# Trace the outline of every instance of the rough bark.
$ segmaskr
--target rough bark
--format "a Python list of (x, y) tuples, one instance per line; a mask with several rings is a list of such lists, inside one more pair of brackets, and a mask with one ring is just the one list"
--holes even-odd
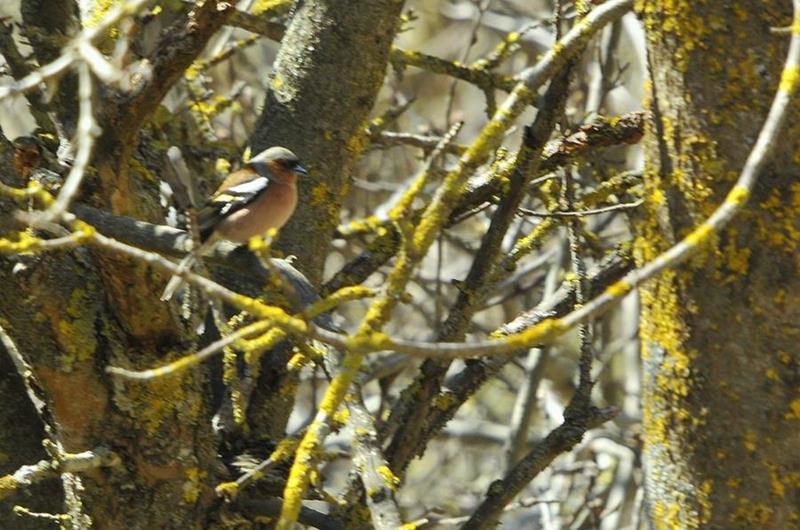
[[(287, 226), (281, 230), (280, 248), (288, 255), (298, 256), (295, 265), (317, 286), (321, 280), (326, 252), (339, 221), (339, 209), (348, 192), (350, 173), (366, 139), (364, 131), (376, 97), (382, 83), (403, 4), (403, 0), (355, 1), (344, 4), (333, 0), (299, 2), (283, 38), (263, 110), (251, 140), (254, 152), (272, 145), (283, 145), (296, 152), (311, 173), (300, 184), (300, 200), (297, 210)], [(252, 397), (251, 438), (271, 437), (284, 430), (290, 411), (285, 392), (275, 387), (289, 384), (284, 356), (278, 355), (266, 358), (259, 382)]]
[[(110, 378), (103, 370), (109, 364), (142, 366), (156, 364), (184, 353), (191, 345), (168, 306), (157, 302), (163, 280), (148, 267), (102, 251), (81, 248), (68, 252), (0, 257), (0, 282), (4, 289), (0, 310), (4, 325), (31, 365), (48, 398), (48, 404), (58, 426), (55, 434), (67, 452), (81, 452), (103, 444), (119, 454), (124, 465), (82, 474), (80, 496), (82, 510), (96, 528), (188, 528), (205, 525), (209, 504), (215, 500), (212, 488), (218, 481), (215, 437), (211, 425), (212, 410), (204, 367), (181, 377), (150, 384), (124, 384)], [(154, 176), (140, 163), (130, 162), (141, 126), (151, 117), (162, 97), (203, 49), (207, 41), (222, 24), (230, 5), (208, 0), (177, 22), (171, 37), (180, 36), (179, 41), (162, 39), (152, 56), (153, 76), (127, 95), (106, 91), (95, 99), (95, 112), (104, 134), (96, 149), (92, 168), (84, 179), (84, 197), (109, 210), (160, 220)], [(32, 42), (44, 61), (52, 39)], [(4, 182), (14, 181), (14, 169), (6, 166)], [(2, 210), (3, 222), (8, 222), (12, 207)], [(56, 103), (74, 110), (74, 103), (65, 101)]]
[(277, 58), (269, 92), (252, 141), (255, 151), (271, 145), (283, 145), (295, 151), (309, 166), (310, 176), (301, 183), (301, 206), (282, 233), (282, 245), (285, 252), (299, 257), (298, 266), (315, 283), (319, 283), (328, 246), (339, 221), (339, 207), (349, 188), (349, 174), (366, 138), (363, 132), (385, 72), (391, 46), (404, 2), (400, 0), (357, 0), (345, 4), (335, 0), (300, 1), (285, 35)]
[[(766, 170), (744, 214), (685, 267), (662, 275), (641, 289), (643, 315), (641, 330), (644, 365), (644, 458), (649, 518), (654, 528), (786, 529), (800, 527), (800, 454), (797, 449), (800, 430), (798, 323), (800, 319), (800, 255), (797, 105), (788, 120), (794, 124), (778, 147), (775, 162)], [(650, 95), (647, 104), (651, 113), (645, 138), (646, 165), (645, 176), (647, 215), (637, 222), (636, 258), (642, 263), (662, 251), (712, 211), (732, 185), (763, 122), (778, 84), (788, 39), (769, 28), (791, 25), (791, 3), (744, 1), (731, 4), (710, 1), (665, 3), (650, 0), (637, 3), (646, 25), (651, 75)]]
[(124, 385), (113, 382), (102, 371), (108, 363), (119, 363), (136, 352), (150, 356), (163, 348), (174, 349), (169, 342), (159, 344), (158, 336), (151, 345), (137, 341), (120, 327), (105, 297), (97, 268), (86, 251), (76, 251), (74, 257), (50, 256), (26, 260), (24, 271), (11, 273), (14, 264), (4, 257), (0, 275), (8, 300), (26, 300), (25, 304), (2, 304), (0, 312), (20, 349), (28, 358), (49, 399), (49, 405), (58, 424), (58, 436), (67, 451), (78, 452), (99, 445), (107, 445), (124, 456), (125, 466), (96, 472), (83, 476), (83, 503), (96, 528), (188, 527), (197, 519), (197, 512), (210, 498), (206, 478), (214, 453), (209, 408), (203, 396), (203, 371), (153, 385)]

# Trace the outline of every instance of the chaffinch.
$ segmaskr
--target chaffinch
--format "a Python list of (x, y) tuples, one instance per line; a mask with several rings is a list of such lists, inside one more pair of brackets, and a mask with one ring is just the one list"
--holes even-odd
[[(294, 213), (298, 198), (296, 182), (298, 176), (304, 176), (308, 173), (294, 153), (283, 147), (276, 146), (268, 148), (249, 160), (243, 167), (228, 176), (210, 198), (207, 204), (198, 211), (197, 218), (201, 245), (182, 260), (179, 265), (179, 270), (184, 271), (192, 267), (198, 257), (209, 251), (218, 240), (225, 239), (238, 243), (245, 243), (252, 237), (265, 234), (271, 228), (280, 229)], [(182, 279), (176, 275), (171, 278), (162, 295), (161, 300), (169, 300), (182, 283)]]

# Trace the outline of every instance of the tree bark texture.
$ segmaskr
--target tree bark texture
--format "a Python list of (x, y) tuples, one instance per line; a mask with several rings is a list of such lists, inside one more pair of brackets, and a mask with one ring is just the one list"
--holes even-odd
[[(359, 0), (343, 4), (334, 0), (299, 1), (281, 43), (263, 110), (251, 139), (253, 153), (272, 145), (282, 145), (296, 152), (311, 173), (299, 183), (300, 198), (296, 212), (280, 233), (280, 248), (288, 255), (297, 256), (295, 264), (315, 285), (319, 285), (330, 243), (340, 219), (339, 211), (350, 185), (350, 172), (361, 151), (369, 116), (384, 78), (391, 48), (400, 20), (403, 0)], [(253, 437), (264, 436), (272, 437), (284, 430), (291, 408), (286, 392), (276, 386), (290, 383), (280, 378), (287, 375), (284, 354), (266, 357), (251, 403), (250, 422)]]
[[(790, 126), (742, 215), (681, 269), (662, 274), (642, 288), (642, 338), (644, 369), (644, 454), (648, 514), (654, 529), (777, 529), (800, 528), (800, 348), (800, 274), (800, 195), (797, 104), (791, 108)], [(637, 221), (636, 259), (641, 263), (654, 258), (711, 213), (731, 187), (763, 123), (779, 81), (789, 38), (769, 29), (792, 24), (792, 2), (644, 1), (636, 3), (646, 27), (651, 79), (646, 107), (651, 111), (645, 139), (646, 215)]]
[[(113, 379), (103, 372), (107, 365), (148, 366), (182, 355), (193, 343), (180, 328), (176, 315), (157, 299), (165, 280), (145, 265), (102, 251), (81, 247), (68, 252), (1, 257), (0, 278), (4, 293), (0, 305), (4, 327), (33, 367), (34, 374), (48, 398), (48, 406), (58, 427), (55, 434), (67, 452), (80, 452), (104, 445), (119, 454), (125, 464), (80, 475), (79, 498), (59, 511), (85, 513), (94, 528), (193, 528), (207, 519), (208, 505), (216, 499), (212, 487), (217, 480), (216, 440), (211, 425), (212, 408), (205, 366), (188, 374), (149, 385), (130, 385)], [(156, 109), (158, 102), (202, 50), (207, 40), (225, 20), (216, 3), (208, 0), (182, 20), (184, 38), (178, 42), (162, 42), (151, 58), (156, 82), (145, 81), (131, 94), (95, 93), (94, 114), (104, 133), (94, 152), (93, 168), (87, 173), (80, 198), (110, 210), (160, 220), (161, 213), (157, 206), (157, 183), (147, 168), (130, 157), (139, 142), (139, 130)], [(52, 39), (31, 42), (45, 61)], [(22, 14), (35, 12), (38, 4), (27, 2)], [(1, 169), (10, 178), (16, 172), (10, 163)], [(136, 115), (120, 126), (114, 117)], [(14, 208), (3, 209), (5, 223)], [(74, 102), (61, 101), (56, 104), (74, 107)]]
[(295, 151), (309, 166), (310, 176), (300, 184), (300, 207), (282, 233), (282, 249), (298, 258), (298, 267), (317, 285), (321, 277), (327, 248), (339, 221), (339, 209), (343, 198), (348, 193), (350, 172), (366, 140), (364, 130), (386, 70), (391, 45), (398, 27), (403, 0), (357, 0), (344, 3), (334, 0), (300, 1), (285, 35), (277, 58), (269, 92), (252, 141), (255, 152), (272, 145), (283, 145)]
[[(0, 322), (32, 365), (58, 427), (56, 434), (66, 451), (79, 452), (106, 445), (120, 456), (123, 465), (81, 474), (80, 504), (95, 528), (203, 528), (213, 524), (217, 499), (212, 487), (230, 478), (218, 458), (219, 441), (212, 428), (213, 404), (206, 365), (177, 376), (140, 384), (111, 379), (103, 370), (110, 365), (142, 368), (160, 364), (191, 351), (198, 340), (181, 327), (174, 308), (157, 301), (166, 279), (146, 265), (99, 249), (83, 247), (68, 251), (32, 255), (0, 256)], [(361, 149), (362, 133), (383, 78), (403, 3), (398, 0), (339, 2), (330, 0), (299, 2), (281, 47), (276, 72), (253, 143), (254, 151), (273, 143), (288, 146), (300, 154), (313, 175), (302, 186), (302, 205), (284, 234), (288, 253), (298, 256), (298, 266), (320, 279), (326, 247), (332, 237), (351, 168)], [(195, 3), (191, 10), (163, 32), (148, 61), (153, 70), (128, 94), (108, 89), (94, 93), (95, 117), (102, 131), (79, 198), (100, 208), (159, 223), (163, 216), (157, 197), (161, 153), (147, 140), (170, 131), (148, 121), (163, 111), (157, 105), (197, 57), (233, 9), (230, 3), (209, 0)], [(253, 435), (282, 437), (294, 398), (286, 396), (286, 357), (277, 354), (262, 373), (269, 383), (261, 385), (251, 401), (259, 409), (248, 419), (258, 424)], [(21, 444), (33, 448), (40, 446), (35, 416), (30, 429), (4, 433), (0, 448)], [(0, 145), (0, 169), (7, 184), (24, 184), (14, 170), (10, 146)], [(11, 205), (1, 205), (0, 225), (13, 224)], [(43, 458), (38, 454), (20, 454), (16, 466)], [(31, 43), (45, 55), (50, 39)]]

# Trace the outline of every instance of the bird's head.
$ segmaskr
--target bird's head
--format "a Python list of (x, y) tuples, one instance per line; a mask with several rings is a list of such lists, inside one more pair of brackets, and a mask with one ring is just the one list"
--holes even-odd
[(299, 158), (291, 150), (278, 146), (273, 146), (259, 153), (248, 161), (247, 165), (260, 174), (272, 178), (287, 182), (292, 182), (298, 177), (303, 177), (308, 175), (307, 171), (300, 162)]

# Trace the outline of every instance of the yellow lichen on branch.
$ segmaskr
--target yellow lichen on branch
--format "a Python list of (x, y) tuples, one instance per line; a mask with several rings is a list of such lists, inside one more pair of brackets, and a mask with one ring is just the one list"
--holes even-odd
[(304, 310), (303, 314), (308, 318), (312, 318), (319, 315), (327, 312), (346, 302), (356, 300), (373, 297), (376, 294), (374, 289), (363, 286), (350, 286), (342, 288), (323, 299), (319, 300)]

